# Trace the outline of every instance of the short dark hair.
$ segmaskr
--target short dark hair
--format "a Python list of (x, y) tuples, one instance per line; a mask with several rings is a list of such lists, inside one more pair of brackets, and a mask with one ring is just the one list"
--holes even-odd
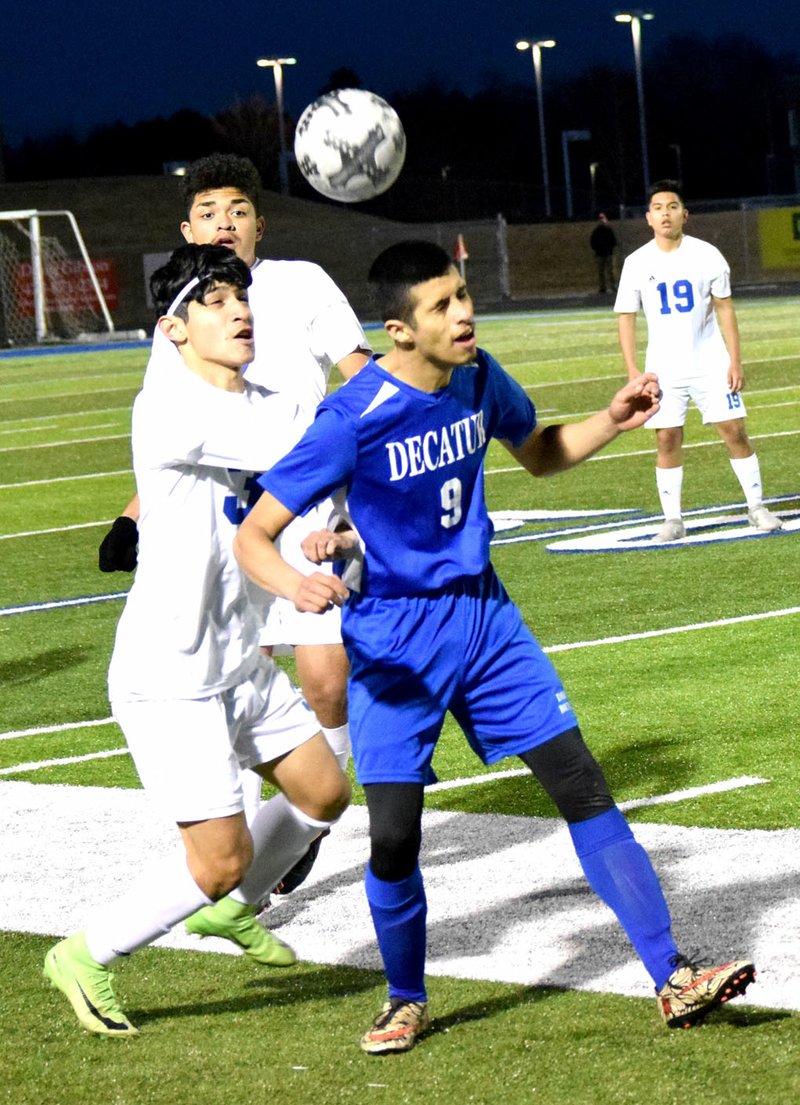
[(190, 290), (174, 311), (177, 316), (186, 319), (188, 315), (188, 304), (193, 301), (202, 302), (210, 286), (221, 284), (242, 288), (248, 288), (252, 280), (250, 269), (233, 251), (224, 246), (208, 244), (204, 245), (187, 244), (175, 249), (167, 263), (155, 271), (150, 278), (150, 287), (153, 300), (159, 315), (164, 315), (182, 289), (194, 278), (198, 278), (198, 284)]
[(236, 188), (251, 201), (257, 215), (260, 210), (260, 195), (261, 183), (258, 171), (253, 163), (247, 158), (232, 154), (214, 153), (191, 163), (181, 181), (181, 193), (186, 212), (190, 213), (196, 196), (200, 193), (223, 188)]
[(654, 195), (661, 192), (671, 192), (676, 194), (680, 200), (681, 204), (685, 206), (685, 201), (681, 182), (671, 179), (663, 179), (654, 182), (649, 186), (647, 194), (647, 206), (649, 206)]
[(454, 263), (448, 253), (441, 247), (433, 242), (422, 240), (405, 240), (397, 243), (382, 251), (373, 262), (368, 273), (368, 280), (372, 288), (376, 307), (383, 322), (393, 318), (410, 323), (413, 319), (413, 306), (409, 292), (416, 285), (446, 275)]

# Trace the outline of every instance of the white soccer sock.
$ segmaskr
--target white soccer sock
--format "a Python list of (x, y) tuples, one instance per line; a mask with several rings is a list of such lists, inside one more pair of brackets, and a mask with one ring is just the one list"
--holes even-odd
[(763, 495), (760, 468), (757, 456), (754, 452), (751, 456), (744, 458), (730, 458), (730, 464), (740, 484), (746, 499), (748, 508), (752, 510), (761, 504)]
[(349, 724), (346, 723), (338, 728), (331, 728), (321, 727), (321, 730), (333, 752), (337, 760), (342, 771), (346, 770), (351, 748), (349, 733)]
[(254, 770), (244, 770), (241, 774), (241, 779), (245, 816), (248, 826), (252, 824), (262, 804), (262, 779)]
[(112, 904), (101, 908), (85, 928), (85, 935), (88, 951), (98, 963), (108, 965), (121, 956), (128, 956), (170, 931), (173, 926), (211, 901), (197, 885), (188, 869), (185, 853), (180, 851), (146, 868), (140, 877), (135, 879), (124, 894)]
[(658, 493), (663, 513), (666, 520), (681, 518), (681, 498), (683, 475), (683, 466), (668, 468), (656, 467), (656, 480)]
[(306, 852), (312, 841), (333, 823), (313, 819), (288, 802), (283, 794), (277, 794), (261, 807), (250, 829), (253, 839), (255, 855), (245, 877), (239, 885), (229, 896), (239, 902), (254, 905), (260, 902), (279, 883), (282, 878)]

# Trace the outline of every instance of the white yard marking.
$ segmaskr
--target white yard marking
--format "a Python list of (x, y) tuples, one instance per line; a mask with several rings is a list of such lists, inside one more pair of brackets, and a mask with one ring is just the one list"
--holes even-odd
[[(43, 393), (33, 396), (29, 394), (4, 397), (0, 401), (5, 403), (18, 402), (23, 398), (28, 402), (35, 400), (42, 402), (63, 398), (72, 399), (87, 393), (78, 389), (64, 393)], [(91, 395), (105, 394), (123, 391), (129, 391), (140, 386), (142, 379), (142, 372), (124, 373), (115, 378), (120, 379), (130, 375), (133, 382), (128, 384), (91, 390)], [(37, 387), (41, 388), (48, 383), (87, 382), (98, 380), (104, 381), (108, 379), (108, 374), (97, 374), (77, 377), (52, 377), (37, 381)], [(20, 380), (9, 380), (0, 385), (0, 390), (4, 388), (13, 388), (28, 387), (26, 381)]]
[[(428, 974), (633, 995), (653, 999), (652, 984), (610, 912), (588, 891), (564, 824), (554, 819), (428, 811), (424, 816), (423, 866), (428, 902)], [(686, 951), (698, 947), (716, 961), (743, 955), (754, 956), (759, 980), (747, 993), (746, 1002), (774, 1008), (800, 1009), (800, 946), (794, 936), (800, 924), (800, 830), (756, 831), (704, 829), (640, 823), (634, 831), (651, 856), (670, 903), (676, 937)], [(0, 896), (0, 929), (61, 936), (83, 927), (96, 904), (121, 894), (146, 858), (153, 862), (180, 846), (176, 829), (160, 818), (142, 791), (0, 782), (0, 800), (8, 825), (0, 858), (0, 880), (14, 891)], [(268, 912), (266, 920), (308, 961), (377, 969), (381, 968), (363, 888), (363, 874), (368, 855), (367, 814), (364, 807), (351, 807), (334, 829), (303, 888)], [(189, 936), (179, 924), (159, 945), (238, 955), (227, 941)]]
[(130, 432), (125, 433), (73, 439), (35, 444), (28, 443), (23, 445), (4, 447), (0, 448), (0, 453), (36, 449), (61, 447), (111, 440), (126, 438), (130, 438)]
[(0, 534), (0, 540), (24, 537), (28, 537), (56, 533), (60, 533), (69, 531), (110, 525), (112, 520), (105, 520), (101, 521), (75, 524), (32, 531), (27, 531), (8, 534)]
[(543, 650), (548, 653), (553, 653), (603, 645), (615, 644), (707, 629), (800, 614), (800, 607), (791, 607), (782, 609), (738, 616), (704, 622), (644, 631), (628, 634), (548, 646)]
[[(630, 457), (636, 456), (655, 455), (656, 451), (654, 448), (615, 453), (603, 453), (590, 457), (583, 463), (624, 459)], [(750, 441), (781, 437), (800, 435), (800, 429), (760, 434), (749, 434)], [(485, 470), (485, 475), (506, 474), (524, 472), (522, 465)], [(683, 449), (693, 449), (720, 446), (724, 443), (720, 440), (706, 442), (684, 443)], [(561, 418), (570, 417), (578, 417), (565, 415)], [(596, 412), (584, 412), (590, 414)]]
[(636, 525), (622, 528), (617, 525), (604, 532), (595, 527), (595, 532), (576, 537), (563, 531), (546, 546), (548, 551), (555, 554), (596, 553), (616, 553), (634, 551), (673, 551), (677, 548), (745, 540), (783, 539), (800, 532), (800, 510), (782, 511), (783, 528), (778, 531), (763, 531), (751, 526), (746, 514), (730, 515), (708, 515), (703, 517), (684, 515), (686, 526), (685, 536), (672, 542), (660, 542), (656, 540), (658, 531), (663, 521), (662, 517), (638, 520)]
[(126, 469), (91, 473), (18, 482), (12, 483), (0, 484), (0, 490), (5, 490), (70, 482), (80, 480), (95, 479), (120, 476), (128, 476), (132, 478), (131, 468)]
[(23, 606), (0, 609), (0, 617), (26, 613), (32, 613), (55, 609), (59, 609), (117, 600), (127, 598), (127, 592), (119, 592), (110, 594), (31, 604)]
[(109, 724), (115, 723), (113, 716), (102, 719), (97, 719), (30, 728), (22, 730), (8, 731), (0, 734), (0, 740), (6, 740), (58, 733), (85, 728), (99, 727)]
[(631, 799), (618, 803), (620, 809), (628, 810), (691, 800), (709, 795), (727, 792), (747, 787), (770, 783), (769, 779), (758, 777), (742, 776), (727, 780), (679, 790), (663, 794)]
[(14, 766), (0, 769), (0, 776), (39, 770), (43, 768), (80, 763), (130, 754), (127, 748), (106, 750), (84, 755), (68, 757), (18, 764)]
[[(679, 802), (751, 786), (769, 783), (770, 780), (758, 777), (742, 776), (731, 779), (666, 793), (627, 800), (618, 803), (619, 808), (625, 810)], [(501, 779), (530, 776), (530, 772), (527, 768), (511, 769), (439, 782), (425, 787), (427, 794), (494, 782)]]

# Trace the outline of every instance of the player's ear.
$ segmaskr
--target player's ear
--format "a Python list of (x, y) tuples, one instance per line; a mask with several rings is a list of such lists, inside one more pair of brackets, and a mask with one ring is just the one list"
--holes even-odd
[(190, 223), (187, 221), (183, 221), (180, 226), (181, 233), (186, 241), (192, 245), (194, 241)]
[(414, 339), (412, 329), (408, 323), (399, 319), (388, 319), (384, 325), (386, 331), (395, 343), (405, 346), (413, 345)]
[(183, 320), (177, 316), (163, 316), (158, 319), (157, 327), (172, 342), (179, 345), (184, 343), (188, 340), (188, 336), (185, 324)]
[(265, 229), (265, 220), (264, 216), (258, 216), (256, 220), (256, 241), (260, 241), (262, 239)]

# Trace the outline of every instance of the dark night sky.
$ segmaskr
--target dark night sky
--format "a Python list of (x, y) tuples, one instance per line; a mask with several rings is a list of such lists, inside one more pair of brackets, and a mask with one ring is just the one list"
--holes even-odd
[[(130, 123), (187, 108), (211, 114), (257, 92), (274, 100), (273, 75), (254, 66), (258, 55), (295, 55), (299, 64), (285, 71), (286, 109), (296, 118), (336, 68), (346, 66), (358, 72), (364, 86), (390, 98), (393, 92), (411, 90), (428, 78), (473, 93), (488, 70), (534, 85), (530, 54), (517, 53), (513, 45), (519, 37), (554, 37), (559, 45), (545, 54), (544, 80), (570, 76), (592, 64), (606, 62), (633, 67), (630, 28), (613, 22), (614, 4), (595, 0), (295, 0), (285, 3), (251, 0), (210, 4), (200, 0), (142, 0), (124, 5), (117, 0), (31, 0), (15, 29), (7, 21), (0, 45), (0, 120), (7, 143), (71, 128), (81, 135), (90, 127), (119, 120)], [(800, 54), (800, 24), (784, 0), (654, 0), (655, 21), (643, 25), (644, 69), (649, 51), (676, 33), (708, 39), (730, 33), (746, 36), (775, 54)]]

